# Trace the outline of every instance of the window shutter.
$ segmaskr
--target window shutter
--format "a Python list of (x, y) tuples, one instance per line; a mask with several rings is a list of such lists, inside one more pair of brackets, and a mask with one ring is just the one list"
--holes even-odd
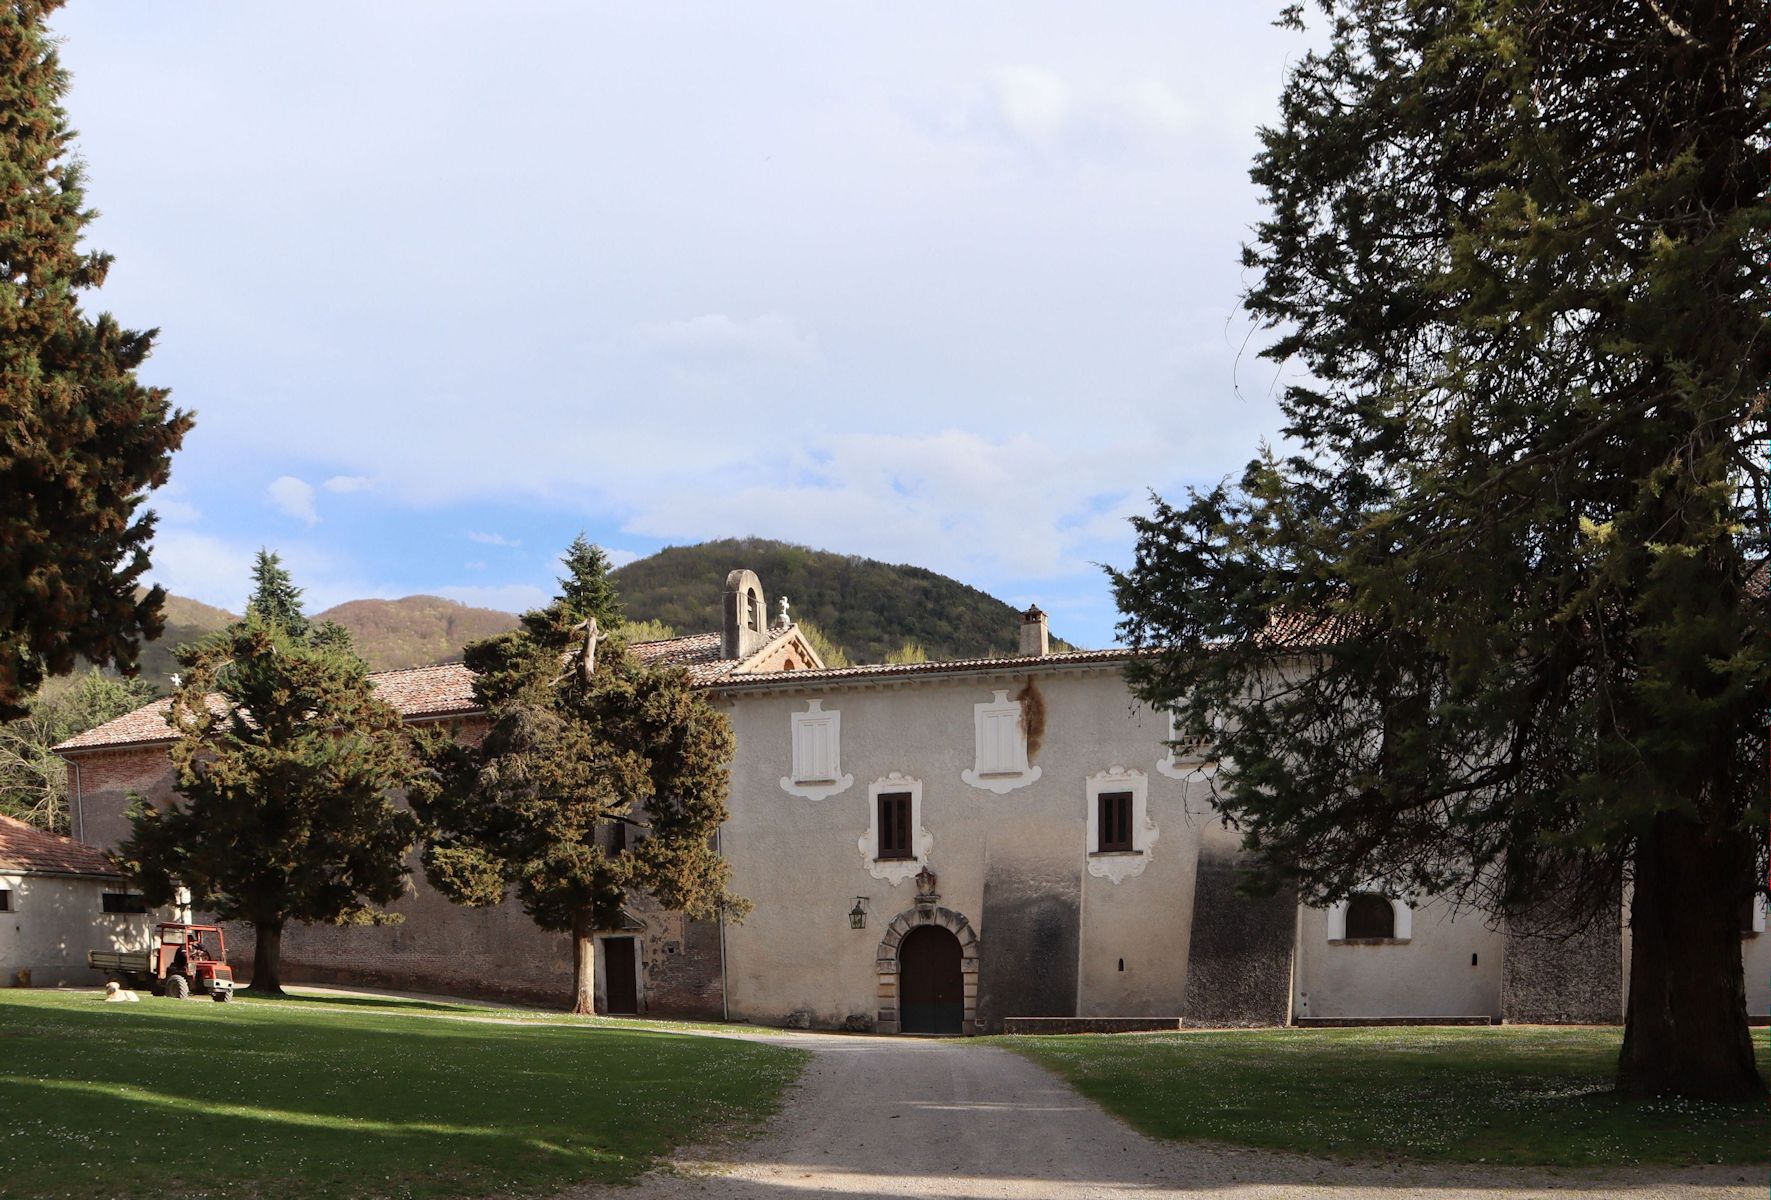
[(795, 779), (799, 782), (828, 782), (837, 779), (837, 753), (834, 715), (795, 715)]
[(1001, 774), (1018, 773), (1025, 769), (1020, 742), (1018, 706), (1015, 710), (1006, 710), (983, 713), (980, 727), (979, 761), (978, 770), (984, 774)]

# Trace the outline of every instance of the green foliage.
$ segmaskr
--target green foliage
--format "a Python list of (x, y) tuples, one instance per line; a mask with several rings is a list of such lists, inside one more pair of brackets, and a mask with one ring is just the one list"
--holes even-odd
[(627, 619), (620, 627), (620, 635), (625, 642), (630, 645), (643, 642), (668, 640), (678, 636), (677, 631), (670, 626), (655, 620), (636, 621)]
[(897, 649), (890, 652), (886, 655), (885, 662), (892, 664), (913, 664), (927, 662), (930, 658), (924, 647), (912, 640), (906, 640)]
[(285, 629), (292, 637), (303, 638), (309, 633), (310, 622), (304, 612), (301, 600), (302, 590), (296, 586), (289, 572), (283, 567), (279, 556), (262, 547), (256, 556), (253, 572), (254, 588), (246, 607), (247, 618), (257, 617), (265, 623)]
[(763, 1124), (808, 1053), (731, 1038), (690, 1036), (625, 1025), (453, 1004), (349, 1001), (342, 997), (181, 1004), (147, 997), (132, 1005), (100, 1004), (91, 990), (0, 989), (0, 1020), (8, 1051), (0, 1095), (20, 1133), (0, 1153), (7, 1195), (84, 1200), (215, 1195), (223, 1163), (229, 1192), (281, 1200), (460, 1200), (469, 1196), (546, 1197), (632, 1182), (683, 1146)]
[(148, 491), (166, 482), (171, 455), (192, 423), (189, 414), (171, 409), (166, 389), (143, 387), (134, 374), (150, 351), (154, 334), (121, 329), (108, 313), (89, 319), (80, 309), (81, 296), (103, 286), (111, 256), (79, 246), (94, 213), (85, 206), (84, 180), (61, 99), (68, 84), (46, 22), (60, 0), (19, 0), (0, 9), (0, 111), (7, 113), (7, 136), (0, 140), (0, 490), (0, 597), (0, 719), (19, 717), (44, 676), (68, 674), (81, 660), (133, 671), (142, 639), (151, 639), (161, 630), (161, 589), (137, 595), (136, 585), (147, 568), (154, 516), (141, 508)]
[(852, 665), (844, 649), (837, 645), (814, 624), (805, 620), (796, 620), (799, 632), (817, 653), (827, 668), (840, 668)]
[[(754, 537), (668, 548), (612, 572), (630, 615), (659, 620), (688, 633), (721, 629), (724, 578), (737, 565), (757, 571), (771, 598), (789, 597), (796, 622), (814, 624), (848, 661), (879, 662), (910, 639), (938, 659), (1013, 654), (1018, 650), (1019, 614), (1014, 608), (979, 590), (919, 567), (883, 563)], [(1074, 648), (1054, 637), (1053, 649)]]
[(49, 749), (63, 740), (132, 711), (153, 698), (154, 690), (146, 681), (120, 678), (90, 667), (85, 674), (48, 683), (33, 700), (25, 716), (0, 724), (0, 812), (51, 832), (68, 833), (68, 763)]
[(279, 933), (286, 922), (351, 923), (382, 919), (371, 907), (389, 904), (403, 893), (407, 874), (403, 859), (416, 838), (417, 819), (393, 805), (388, 793), (411, 784), (421, 768), (413, 737), (397, 711), (376, 696), (364, 665), (338, 625), (313, 625), (299, 637), (288, 619), (273, 622), (255, 612), (204, 643), (181, 652), (182, 683), (172, 697), (170, 717), (177, 739), (171, 751), (179, 798), (160, 809), (144, 807), (134, 815), (132, 833), (118, 853), (125, 869), (154, 904), (168, 901), (179, 883), (190, 887), (196, 907), (257, 926), (261, 938), (253, 985), (275, 987), (278, 963), (265, 961), (267, 932)]
[(622, 624), (622, 602), (615, 585), (609, 578), (612, 565), (603, 549), (589, 541), (580, 533), (574, 540), (563, 559), (567, 574), (559, 580), (561, 588), (559, 600), (576, 622), (593, 616), (604, 630), (612, 630)]
[[(1771, 1122), (1763, 1106), (1711, 1105), (1678, 1100), (1647, 1106), (1624, 1103), (1607, 1087), (1621, 1040), (1618, 1030), (1589, 1027), (1420, 1028), (1390, 1027), (1369, 1029), (1244, 1030), (1123, 1037), (1010, 1037), (1001, 1041), (1070, 1081), (1077, 1089), (1146, 1135), (1177, 1140), (1202, 1139), (1326, 1158), (1389, 1161), (1401, 1157), (1434, 1162), (1545, 1167), (1608, 1168), (1699, 1163), (1762, 1164)], [(1761, 1044), (1759, 1061), (1771, 1066), (1771, 1053)]]
[(1686, 29), (1654, 8), (1575, 0), (1536, 6), (1365, 1), (1332, 5), (1329, 44), (1295, 66), (1254, 173), (1272, 209), (1245, 257), (1256, 278), (1247, 306), (1279, 332), (1268, 356), (1303, 363), (1314, 377), (1284, 393), (1290, 455), (1262, 454), (1240, 478), (1139, 519), (1135, 566), (1114, 579), (1127, 643), (1144, 651), (1128, 672), (1137, 694), (1216, 734), (1227, 765), (1214, 784), (1270, 882), (1296, 881), (1313, 900), (1343, 895), (1372, 877), (1404, 890), (1449, 891), (1489, 911), (1615, 921), (1620, 889), (1634, 887), (1627, 1088), (1721, 1096), (1757, 1092), (1745, 1029), (1737, 924), (1739, 907), (1767, 871), (1764, 698), (1771, 689), (1771, 610), (1749, 581), (1765, 559), (1764, 401), (1771, 351), (1766, 305), (1771, 209), (1764, 199), (1771, 149), (1771, 20), (1763, 6), (1711, 6)]
[[(646, 893), (663, 906), (700, 918), (742, 913), (746, 905), (727, 891), (729, 868), (712, 847), (712, 837), (726, 817), (727, 766), (735, 746), (729, 724), (678, 668), (653, 669), (628, 654), (620, 636), (599, 646), (593, 671), (585, 662), (578, 611), (563, 598), (549, 608), (525, 614), (520, 630), (469, 646), (465, 660), (475, 677), (475, 695), (492, 725), (478, 745), (442, 744), (433, 753), (434, 774), (413, 792), (413, 803), (431, 831), (422, 861), (433, 886), (460, 904), (495, 904), (509, 887), (540, 928), (573, 932), (582, 954), (593, 931), (615, 926), (631, 893)], [(577, 1004), (588, 1012), (587, 975), (580, 973)], [(617, 825), (629, 831), (622, 846), (614, 835)]]

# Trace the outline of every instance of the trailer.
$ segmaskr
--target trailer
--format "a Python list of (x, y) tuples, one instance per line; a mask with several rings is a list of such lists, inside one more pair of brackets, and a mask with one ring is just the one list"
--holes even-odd
[(235, 984), (226, 956), (225, 934), (219, 927), (172, 922), (156, 924), (154, 945), (142, 951), (88, 951), (89, 966), (128, 986), (150, 990), (154, 995), (183, 1000), (194, 994), (207, 995), (219, 1003), (232, 1000)]

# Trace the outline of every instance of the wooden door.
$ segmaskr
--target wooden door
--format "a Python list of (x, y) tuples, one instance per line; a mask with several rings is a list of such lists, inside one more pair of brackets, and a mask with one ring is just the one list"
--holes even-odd
[(900, 1029), (905, 1032), (959, 1034), (964, 1032), (964, 988), (961, 968), (962, 950), (956, 935), (942, 927), (929, 925), (916, 928), (906, 935), (899, 948), (899, 985)]
[(601, 939), (604, 961), (606, 1011), (611, 1014), (638, 1015), (637, 966), (634, 937), (610, 937)]

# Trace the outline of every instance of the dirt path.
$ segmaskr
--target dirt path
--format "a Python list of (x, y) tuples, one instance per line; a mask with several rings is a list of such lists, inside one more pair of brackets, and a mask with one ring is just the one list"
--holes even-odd
[(1006, 1050), (958, 1041), (791, 1035), (769, 1039), (815, 1051), (813, 1060), (781, 1113), (758, 1138), (684, 1156), (672, 1171), (655, 1173), (619, 1196), (633, 1200), (795, 1200), (802, 1197), (915, 1197), (1101, 1200), (1209, 1197), (1213, 1200), (1395, 1200), (1416, 1195), (1443, 1200), (1495, 1200), (1577, 1193), (1593, 1198), (1763, 1198), (1764, 1171), (1744, 1168), (1606, 1174), (1437, 1167), (1352, 1167), (1266, 1151), (1156, 1142), (1134, 1132), (1034, 1064)]

